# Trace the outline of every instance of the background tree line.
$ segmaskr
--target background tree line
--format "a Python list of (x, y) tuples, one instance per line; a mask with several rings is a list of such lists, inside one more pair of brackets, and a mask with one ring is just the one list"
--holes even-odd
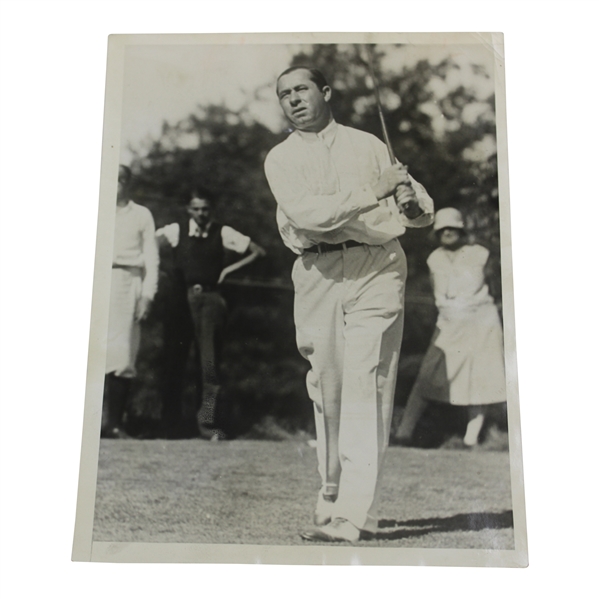
[[(283, 246), (275, 222), (276, 205), (264, 175), (263, 165), (267, 152), (289, 134), (281, 114), (281, 126), (274, 131), (257, 121), (246, 107), (234, 111), (224, 105), (201, 106), (178, 124), (164, 123), (161, 136), (145, 152), (138, 152), (131, 166), (136, 177), (132, 198), (152, 211), (158, 228), (181, 217), (190, 196), (195, 190), (206, 190), (217, 198), (216, 219), (246, 234), (266, 249), (268, 256), (235, 275), (222, 288), (230, 310), (223, 370), (226, 386), (228, 427), (232, 434), (276, 437), (312, 429), (312, 407), (303, 383), (308, 364), (297, 353), (292, 313), (293, 297), (290, 275), (294, 254)], [(393, 57), (402, 50), (396, 46), (376, 46), (374, 60), (391, 141), (398, 159), (409, 166), (410, 173), (427, 188), (438, 209), (450, 205), (461, 209), (465, 216), (469, 238), (490, 248), (493, 262), (492, 293), (501, 301), (499, 246), (499, 212), (495, 134), (495, 106), (493, 93), (480, 97), (491, 75), (480, 64), (460, 65), (450, 57), (435, 63), (425, 59), (398, 69)], [(336, 121), (382, 136), (369, 73), (355, 45), (316, 45), (300, 47), (291, 64), (315, 66), (324, 72), (333, 90), (332, 105)], [(410, 230), (401, 239), (408, 259), (409, 275), (406, 292), (406, 321), (396, 397), (398, 408), (404, 404), (433, 331), (436, 314), (425, 260), (436, 245), (431, 229)], [(140, 378), (130, 414), (140, 427), (157, 422), (161, 400), (159, 391), (164, 317), (171, 305), (172, 254), (162, 247), (160, 285), (151, 317), (146, 324), (139, 360)], [(425, 417), (419, 436), (423, 445), (432, 445), (458, 425), (454, 412)], [(192, 430), (194, 416), (195, 377), (190, 363), (186, 394), (187, 416)]]

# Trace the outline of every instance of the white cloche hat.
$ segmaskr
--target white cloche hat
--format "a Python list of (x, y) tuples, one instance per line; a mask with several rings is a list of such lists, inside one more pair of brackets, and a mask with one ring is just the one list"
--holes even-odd
[(438, 231), (444, 228), (450, 227), (451, 228), (464, 229), (464, 222), (461, 214), (456, 208), (443, 208), (436, 212), (433, 227), (434, 231)]

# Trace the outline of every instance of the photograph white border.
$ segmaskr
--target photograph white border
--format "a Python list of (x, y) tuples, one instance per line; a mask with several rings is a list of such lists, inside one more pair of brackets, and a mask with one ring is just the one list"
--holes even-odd
[[(257, 563), (290, 564), (362, 564), (524, 567), (528, 563), (526, 529), (515, 337), (510, 225), (503, 36), (499, 33), (350, 33), (290, 33), (286, 34), (239, 34), (113, 35), (109, 38), (99, 211), (86, 395), (77, 512), (72, 558), (76, 561)], [(492, 49), (495, 57), (495, 77), (502, 267), (503, 300), (509, 433), (515, 549), (499, 551), (455, 549), (426, 549), (275, 546), (96, 542), (92, 538), (102, 405), (110, 275), (114, 226), (114, 201), (121, 146), (121, 114), (124, 82), (123, 77), (126, 48), (131, 45), (258, 44), (330, 43), (483, 44)]]
[[(42, 282), (61, 291), (45, 298), (44, 311), (53, 317), (36, 322), (37, 344), (23, 337), (23, 327), (36, 314), (21, 293), (2, 293), (2, 475), (9, 492), (1, 494), (3, 587), (11, 595), (41, 595), (49, 588), (60, 588), (62, 597), (163, 597), (192, 592), (213, 593), (247, 594), (249, 588), (265, 597), (279, 597), (282, 587), (291, 599), (312, 594), (357, 597), (379, 593), (412, 593), (426, 597), (462, 598), (467, 591), (482, 592), (490, 599), (545, 593), (582, 596), (594, 585), (597, 525), (589, 515), (595, 513), (594, 473), (598, 403), (593, 402), (596, 324), (588, 324), (596, 308), (594, 269), (596, 250), (594, 187), (597, 123), (573, 102), (572, 90), (582, 102), (594, 98), (595, 29), (599, 8), (595, 2), (506, 2), (371, 0), (366, 11), (339, 11), (338, 1), (319, 0), (317, 16), (312, 9), (291, 13), (267, 1), (232, 0), (213, 4), (209, 11), (199, 2), (124, 0), (116, 4), (95, 0), (77, 4), (63, 0), (2, 2), (2, 120), (2, 267), (4, 280), (26, 289), (32, 276), (21, 264), (37, 260), (53, 270)], [(84, 563), (70, 562), (81, 440), (97, 207), (107, 35), (119, 33), (323, 30), (327, 31), (388, 30), (392, 22), (407, 31), (503, 31), (506, 43), (515, 296), (530, 565), (527, 569), (417, 568), (332, 568), (281, 566)], [(45, 215), (29, 224), (39, 243), (21, 248), (21, 260), (13, 260), (12, 248), (19, 247), (22, 229), (11, 225), (23, 217), (23, 203), (15, 201), (32, 172), (26, 160), (32, 140), (52, 140), (52, 152), (36, 164), (37, 179), (44, 182), (43, 194), (28, 196), (28, 209)], [(566, 423), (564, 408), (571, 402), (582, 408), (584, 417)], [(539, 255), (539, 242), (559, 236), (548, 260)], [(67, 244), (55, 233), (77, 213)], [(24, 415), (23, 398), (33, 398), (37, 418)], [(36, 107), (52, 118), (30, 120)], [(61, 409), (40, 411), (49, 400), (58, 402)], [(31, 361), (39, 363), (35, 378), (31, 376)], [(65, 186), (65, 163), (73, 169)], [(567, 121), (557, 117), (570, 107)], [(571, 204), (578, 219), (570, 223)], [(569, 187), (564, 197), (564, 174)], [(576, 291), (575, 310), (570, 301)]]

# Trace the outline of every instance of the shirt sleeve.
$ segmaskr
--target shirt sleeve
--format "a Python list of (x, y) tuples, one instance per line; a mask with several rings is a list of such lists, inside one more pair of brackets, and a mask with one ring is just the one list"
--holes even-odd
[(180, 227), (178, 223), (172, 223), (174, 224), (167, 225), (157, 230), (155, 234), (156, 237), (164, 237), (172, 247), (177, 247), (179, 242), (180, 232)]
[(251, 240), (248, 236), (243, 235), (234, 229), (228, 226), (222, 226), (221, 232), (223, 247), (227, 250), (242, 254), (246, 252), (250, 244)]
[(265, 173), (271, 190), (280, 208), (292, 225), (301, 230), (320, 233), (334, 231), (341, 228), (360, 214), (376, 208), (378, 204), (377, 198), (369, 184), (353, 190), (339, 192), (327, 195), (316, 195), (312, 193), (302, 173), (290, 164), (271, 152), (267, 157), (265, 164)]
[(152, 300), (156, 294), (158, 283), (158, 276), (159, 258), (154, 221), (152, 216), (148, 209), (144, 215), (142, 231), (142, 249), (144, 260), (145, 274), (142, 286), (142, 296)]

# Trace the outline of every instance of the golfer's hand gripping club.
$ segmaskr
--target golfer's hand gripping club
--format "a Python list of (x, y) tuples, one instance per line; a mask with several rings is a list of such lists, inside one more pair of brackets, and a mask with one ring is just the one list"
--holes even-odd
[(408, 173), (407, 166), (398, 163), (405, 174), (405, 178), (398, 186), (394, 193), (397, 206), (402, 213), (409, 219), (413, 219), (418, 217), (424, 213), (417, 200), (416, 194), (412, 186)]
[(404, 213), (407, 218), (412, 219), (421, 215), (422, 211), (417, 201), (415, 193), (411, 184), (406, 166), (396, 161), (394, 165), (389, 167), (383, 171), (375, 185), (373, 185), (373, 189), (378, 201), (393, 195), (400, 211)]
[(407, 174), (407, 168), (400, 163), (397, 163), (385, 169), (381, 174), (377, 183), (373, 186), (373, 190), (378, 200), (381, 200), (395, 194), (398, 189), (401, 185), (409, 185), (409, 178)]

